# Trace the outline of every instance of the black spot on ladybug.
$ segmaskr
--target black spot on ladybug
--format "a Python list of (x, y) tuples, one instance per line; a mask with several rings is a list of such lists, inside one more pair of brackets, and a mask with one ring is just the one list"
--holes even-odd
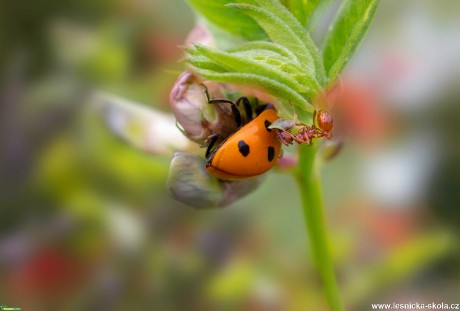
[(249, 154), (250, 150), (250, 148), (248, 144), (246, 144), (244, 140), (240, 140), (238, 143), (238, 147), (241, 154), (245, 157)]
[(275, 154), (275, 150), (274, 147), (270, 146), (268, 148), (268, 161), (271, 162), (274, 158)]
[(269, 132), (273, 131), (272, 130), (268, 128), (272, 123), (267, 120), (265, 120), (264, 125), (265, 123), (266, 130)]

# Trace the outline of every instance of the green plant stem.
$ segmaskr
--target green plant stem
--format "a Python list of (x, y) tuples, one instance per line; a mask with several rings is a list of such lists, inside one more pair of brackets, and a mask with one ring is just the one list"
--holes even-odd
[(311, 248), (314, 261), (319, 272), (323, 283), (326, 298), (332, 311), (339, 311), (343, 310), (334, 271), (334, 269), (329, 247), (326, 227), (322, 194), (321, 182), (318, 169), (318, 163), (315, 163), (317, 159), (316, 156), (317, 146), (313, 146), (301, 145), (300, 147), (298, 171), (296, 175), (301, 195), (303, 206), (304, 216), (308, 233), (310, 237)]

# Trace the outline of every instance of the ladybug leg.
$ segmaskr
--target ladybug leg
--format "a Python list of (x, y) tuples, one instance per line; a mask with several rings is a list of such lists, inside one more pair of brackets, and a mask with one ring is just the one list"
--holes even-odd
[(217, 104), (226, 103), (230, 104), (232, 112), (234, 116), (235, 121), (238, 129), (242, 124), (242, 117), (241, 112), (235, 103), (229, 100), (221, 99), (217, 99), (215, 100), (211, 100), (207, 102), (210, 104)]
[(240, 102), (242, 102), (245, 110), (246, 118), (247, 122), (251, 121), (253, 118), (253, 111), (248, 99), (246, 98), (248, 97), (241, 97), (236, 101), (236, 105), (239, 107)]
[(207, 139), (208, 142), (209, 140), (209, 144), (206, 151), (205, 157), (208, 159), (211, 153), (211, 151), (218, 139), (219, 138), (217, 134), (211, 134)]
[(237, 127), (238, 128), (240, 128), (242, 124), (242, 117), (241, 112), (237, 106), (232, 102), (231, 104), (232, 112), (234, 116)]
[(242, 117), (241, 113), (239, 109), (235, 103), (229, 100), (224, 99), (220, 99), (210, 100), (209, 93), (207, 87), (203, 84), (201, 84), (204, 90), (206, 98), (209, 104), (215, 104), (226, 103), (230, 104), (237, 126), (237, 128), (241, 127), (242, 123)]

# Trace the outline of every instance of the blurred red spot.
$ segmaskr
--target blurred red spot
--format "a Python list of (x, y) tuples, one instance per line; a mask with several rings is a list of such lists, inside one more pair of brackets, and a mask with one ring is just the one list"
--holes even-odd
[(414, 234), (414, 219), (416, 219), (412, 213), (398, 210), (394, 211), (388, 209), (384, 210), (377, 210), (371, 220), (367, 223), (368, 229), (379, 243), (389, 248), (398, 246), (403, 244)]
[(43, 299), (49, 297), (67, 293), (77, 287), (83, 271), (83, 264), (67, 254), (54, 250), (42, 250), (16, 269), (11, 272), (9, 279), (8, 285), (14, 296), (23, 297), (35, 297)]

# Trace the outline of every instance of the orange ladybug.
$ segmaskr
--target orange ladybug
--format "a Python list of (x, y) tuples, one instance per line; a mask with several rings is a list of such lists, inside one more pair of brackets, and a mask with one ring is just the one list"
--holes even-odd
[(277, 136), (276, 131), (268, 128), (278, 117), (277, 112), (272, 106), (267, 105), (265, 109), (254, 119), (242, 127), (236, 132), (225, 140), (217, 147), (212, 151), (210, 151), (218, 137), (212, 137), (206, 155), (207, 160), (206, 169), (210, 174), (217, 177), (222, 180), (228, 180), (232, 181), (249, 179), (262, 174), (271, 169), (276, 163), (280, 155), (281, 149), (281, 143)]

